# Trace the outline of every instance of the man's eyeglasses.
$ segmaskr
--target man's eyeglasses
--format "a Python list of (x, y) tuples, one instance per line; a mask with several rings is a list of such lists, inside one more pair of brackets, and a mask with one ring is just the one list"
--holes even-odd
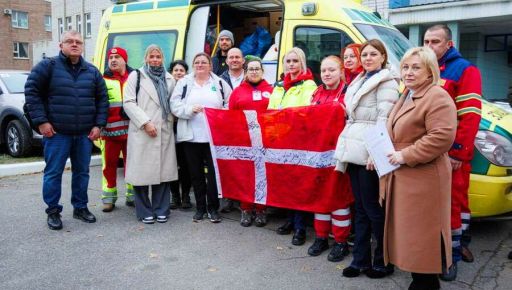
[(76, 40), (68, 39), (62, 42), (69, 45), (75, 44), (78, 45), (83, 45), (83, 41), (80, 40)]

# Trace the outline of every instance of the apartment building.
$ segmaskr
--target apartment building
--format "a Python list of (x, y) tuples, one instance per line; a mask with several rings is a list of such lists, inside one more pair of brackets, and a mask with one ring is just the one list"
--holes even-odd
[(83, 57), (88, 61), (92, 61), (93, 56), (96, 43), (97, 32), (100, 24), (102, 15), (106, 8), (110, 7), (113, 3), (109, 0), (51, 0), (52, 30), (52, 39), (49, 41), (42, 41), (34, 45), (36, 51), (33, 64), (35, 64), (46, 56), (56, 55), (59, 51), (59, 45), (60, 39), (64, 31), (71, 30), (75, 30), (81, 32), (84, 40), (84, 46)]
[(33, 48), (34, 43), (44, 40), (49, 40), (52, 38), (51, 5), (50, 1), (40, 0), (24, 1), (26, 0), (0, 0), (0, 40), (0, 69), (13, 69), (28, 70), (32, 68), (33, 60), (35, 54)]

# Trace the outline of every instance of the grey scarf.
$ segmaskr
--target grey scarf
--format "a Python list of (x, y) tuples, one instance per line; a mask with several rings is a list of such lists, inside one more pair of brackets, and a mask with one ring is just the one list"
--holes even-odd
[(166, 72), (163, 65), (159, 66), (151, 66), (148, 64), (144, 64), (144, 70), (150, 78), (154, 84), (158, 94), (160, 105), (162, 108), (162, 118), (165, 120), (170, 112), (170, 108), (169, 97), (168, 89), (166, 81)]

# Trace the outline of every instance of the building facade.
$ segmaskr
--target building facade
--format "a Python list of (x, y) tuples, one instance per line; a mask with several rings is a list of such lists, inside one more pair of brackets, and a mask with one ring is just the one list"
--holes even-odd
[(40, 0), (27, 1), (23, 0), (0, 0), (0, 40), (0, 69), (8, 69), (31, 70), (35, 54), (34, 49), (34, 44), (40, 41), (48, 41), (52, 39), (51, 5), (50, 1)]
[(440, 23), (446, 24), (451, 28), (455, 45), (464, 57), (476, 65), (482, 71), (483, 95), (487, 100), (512, 100), (512, 0), (363, 0), (363, 4), (376, 10), (405, 34), (414, 45), (421, 45), (423, 41), (423, 34), (429, 26)]
[(52, 39), (49, 41), (42, 41), (34, 45), (35, 55), (33, 61), (34, 65), (44, 57), (56, 55), (59, 51), (59, 42), (64, 31), (71, 30), (75, 30), (81, 32), (84, 40), (84, 46), (83, 57), (88, 61), (92, 61), (95, 47), (97, 34), (101, 20), (102, 15), (106, 8), (110, 7), (113, 3), (109, 0), (51, 0), (52, 30)]

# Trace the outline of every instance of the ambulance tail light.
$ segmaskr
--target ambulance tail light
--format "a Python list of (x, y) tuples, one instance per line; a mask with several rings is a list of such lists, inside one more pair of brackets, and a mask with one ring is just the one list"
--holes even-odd
[(480, 153), (489, 161), (497, 166), (508, 167), (512, 166), (512, 141), (501, 135), (490, 131), (484, 130), (480, 130), (477, 134), (475, 141), (475, 146)]

